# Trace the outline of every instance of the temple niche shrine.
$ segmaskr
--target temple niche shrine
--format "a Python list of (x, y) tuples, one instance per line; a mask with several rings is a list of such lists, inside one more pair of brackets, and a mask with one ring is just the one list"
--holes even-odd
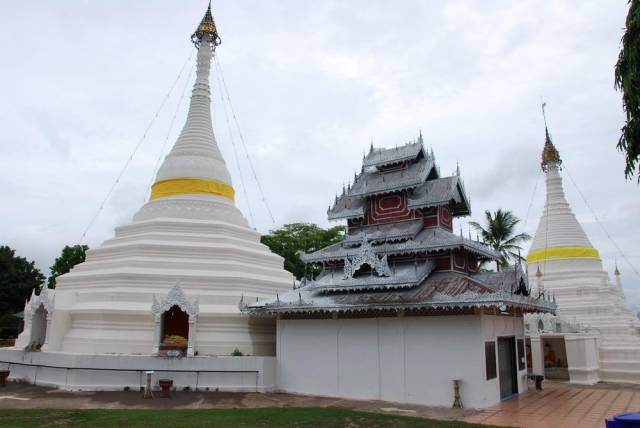
[(277, 384), (280, 389), (296, 393), (448, 406), (485, 407), (527, 390), (523, 314), (554, 312), (555, 302), (531, 296), (526, 275), (518, 265), (499, 272), (479, 272), (479, 262), (499, 260), (499, 254), (486, 244), (453, 233), (454, 218), (470, 214), (470, 205), (459, 170), (454, 176), (441, 177), (433, 151), (426, 151), (421, 134), (417, 140), (395, 148), (372, 148), (364, 158), (361, 171), (327, 211), (329, 220), (346, 220), (347, 230), (343, 241), (301, 257), (311, 272), (320, 268), (317, 277), (308, 276), (297, 289), (257, 302), (243, 302), (242, 309), (253, 318), (277, 318)]
[(634, 310), (626, 301), (617, 265), (614, 270), (615, 282), (611, 282), (608, 274), (604, 271), (598, 250), (593, 246), (571, 209), (565, 197), (561, 178), (562, 160), (547, 130), (541, 165), (546, 177), (546, 203), (527, 258), (529, 275), (536, 295), (552, 294), (557, 297), (558, 309), (557, 314), (530, 314), (526, 316), (527, 347), (532, 361), (530, 369), (533, 373), (552, 379), (565, 380), (580, 384), (593, 384), (601, 381), (631, 383), (640, 383), (640, 324)]

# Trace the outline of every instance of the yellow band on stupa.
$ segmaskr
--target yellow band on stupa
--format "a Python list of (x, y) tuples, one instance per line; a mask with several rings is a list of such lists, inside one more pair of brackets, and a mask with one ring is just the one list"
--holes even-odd
[(150, 200), (170, 196), (186, 194), (210, 194), (223, 196), (233, 201), (235, 196), (235, 192), (232, 186), (219, 180), (200, 178), (175, 178), (159, 181), (153, 184)]
[(583, 246), (562, 246), (560, 247), (552, 247), (535, 250), (529, 253), (527, 257), (527, 262), (534, 262), (547, 259), (585, 258), (599, 258), (599, 253), (595, 248)]

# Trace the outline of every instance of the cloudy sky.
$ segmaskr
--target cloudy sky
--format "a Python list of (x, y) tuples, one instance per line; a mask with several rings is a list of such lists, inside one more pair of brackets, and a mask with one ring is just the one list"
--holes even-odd
[[(288, 222), (305, 221), (328, 225), (325, 212), (334, 195), (359, 167), (363, 151), (373, 142), (375, 146), (394, 146), (416, 138), (420, 130), (434, 150), (443, 174), (453, 171), (458, 161), (472, 202), (473, 220), (482, 220), (484, 210), (510, 209), (523, 219), (523, 229), (533, 235), (544, 203), (544, 182), (538, 166), (544, 131), (539, 99), (545, 98), (550, 129), (564, 162), (565, 191), (575, 213), (611, 271), (617, 257), (629, 301), (640, 305), (640, 279), (618, 252), (580, 196), (578, 189), (630, 262), (640, 270), (639, 185), (623, 180), (623, 155), (614, 149), (623, 120), (620, 95), (613, 90), (613, 73), (628, 2), (621, 0), (545, 1), (418, 1), (326, 0), (322, 2), (216, 0), (213, 11), (223, 42), (217, 51), (231, 99), (267, 201), (276, 219), (272, 222), (240, 146), (238, 170), (215, 76), (213, 80), (215, 132), (238, 191), (238, 204), (253, 226), (263, 232)], [(90, 1), (21, 1), (5, 4), (0, 19), (0, 241), (33, 260), (45, 273), (62, 246), (78, 242), (168, 93), (165, 104), (83, 241), (94, 247), (112, 235), (114, 226), (128, 221), (146, 199), (158, 160), (170, 147), (183, 124), (193, 75), (193, 47), (188, 39), (206, 9), (206, 0)], [(241, 174), (247, 189), (249, 204), (241, 190)], [(461, 220), (465, 232), (470, 218)]]

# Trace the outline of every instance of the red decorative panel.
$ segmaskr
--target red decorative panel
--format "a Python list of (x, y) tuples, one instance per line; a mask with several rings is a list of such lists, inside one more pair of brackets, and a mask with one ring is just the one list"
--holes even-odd
[(433, 227), (438, 226), (438, 213), (436, 208), (428, 208), (423, 211), (423, 223), (425, 227)]
[(468, 254), (467, 261), (467, 267), (469, 272), (477, 272), (478, 268), (478, 264), (476, 256), (472, 254)]
[(437, 257), (436, 260), (436, 270), (451, 270), (451, 259), (449, 254), (446, 254), (448, 255)]
[(449, 229), (447, 230), (452, 231), (452, 219), (450, 209), (448, 205), (442, 205), (438, 207), (439, 225), (444, 228)]
[(406, 199), (406, 191), (394, 194), (373, 196), (369, 198), (370, 204), (368, 216), (368, 223), (371, 224), (384, 223), (414, 218), (413, 211), (407, 208)]
[(453, 253), (453, 265), (455, 270), (465, 271), (466, 265), (466, 256), (465, 252), (464, 252), (456, 250)]

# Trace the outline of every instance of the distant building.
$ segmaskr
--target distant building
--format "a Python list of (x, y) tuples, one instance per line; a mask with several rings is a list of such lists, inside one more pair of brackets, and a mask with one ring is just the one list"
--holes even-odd
[(421, 134), (415, 142), (391, 149), (371, 149), (364, 158), (361, 171), (336, 199), (328, 211), (329, 220), (347, 220), (347, 230), (344, 241), (300, 257), (306, 264), (322, 267), (317, 278), (305, 278), (299, 288), (259, 302), (244, 302), (242, 308), (254, 318), (277, 318), (277, 384), (281, 390), (309, 394), (449, 406), (454, 402), (453, 380), (459, 380), (461, 401), (468, 407), (486, 407), (527, 389), (523, 314), (552, 312), (555, 306), (552, 301), (530, 297), (526, 276), (518, 267), (499, 272), (479, 273), (479, 261), (497, 260), (500, 256), (491, 247), (453, 232), (453, 218), (470, 214), (469, 202), (459, 171), (453, 176), (441, 177), (432, 151), (426, 151)]
[(612, 284), (603, 268), (599, 253), (591, 243), (572, 211), (565, 197), (560, 173), (562, 162), (547, 130), (541, 165), (546, 177), (546, 203), (531, 248), (527, 257), (528, 270), (535, 295), (554, 295), (557, 299), (558, 307), (557, 316), (543, 314), (526, 316), (527, 334), (533, 361), (533, 371), (551, 378), (568, 379), (575, 383), (591, 384), (599, 381), (640, 383), (640, 324), (633, 309), (626, 303), (617, 265), (614, 272), (616, 282)]

